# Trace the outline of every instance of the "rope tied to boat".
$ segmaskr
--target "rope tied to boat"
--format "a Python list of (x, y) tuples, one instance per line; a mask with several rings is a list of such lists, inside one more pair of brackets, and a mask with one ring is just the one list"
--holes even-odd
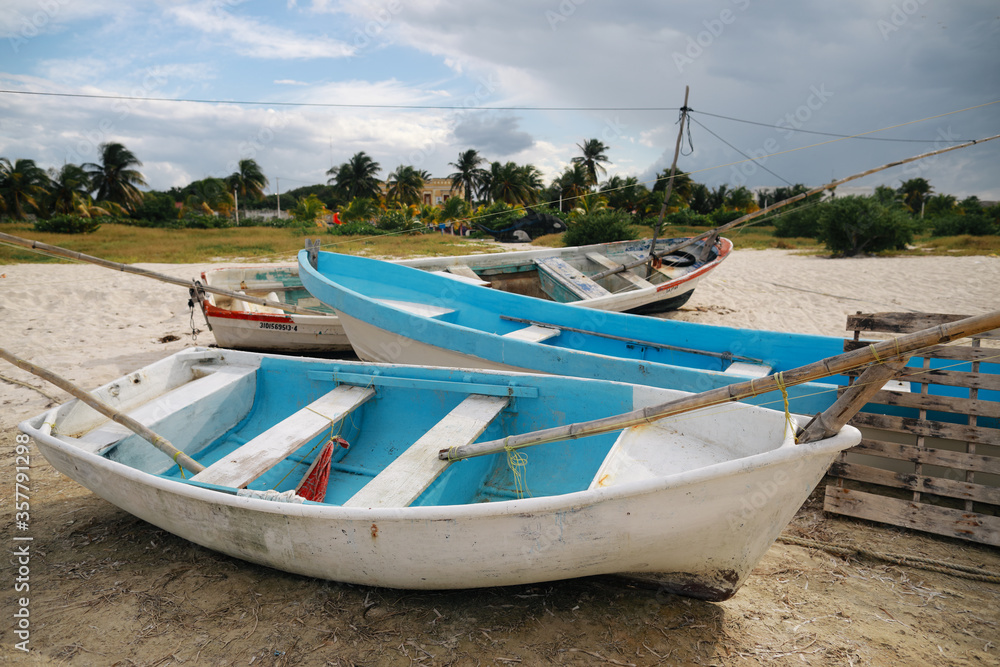
[[(183, 468), (177, 459), (182, 453), (179, 449), (172, 457), (174, 461), (178, 466), (182, 479), (187, 479)], [(163, 439), (159, 437), (155, 440), (162, 441)]]
[(504, 439), (504, 449), (506, 453), (508, 467), (511, 471), (514, 482), (515, 490), (519, 499), (523, 499), (526, 492), (528, 492), (525, 477), (525, 469), (528, 461), (527, 456), (509, 445), (509, 436)]
[(782, 395), (783, 405), (785, 416), (785, 422), (787, 427), (793, 435), (793, 440), (797, 445), (798, 441), (796, 433), (798, 429), (791, 415), (789, 407), (789, 399), (786, 384), (783, 376), (783, 372), (780, 372), (775, 375), (775, 382)]

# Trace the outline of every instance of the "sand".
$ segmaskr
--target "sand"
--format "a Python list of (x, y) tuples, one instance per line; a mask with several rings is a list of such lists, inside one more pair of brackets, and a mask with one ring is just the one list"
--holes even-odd
[[(671, 596), (607, 578), (481, 591), (414, 593), (350, 586), (280, 573), (206, 551), (125, 514), (54, 471), (34, 449), (31, 459), (31, 655), (15, 650), (11, 614), (0, 619), (0, 660), (82, 664), (636, 664), (996, 664), (1000, 648), (1000, 586), (871, 561), (846, 559), (796, 546), (776, 543), (737, 597), (718, 605)], [(674, 318), (729, 326), (842, 336), (847, 315), (856, 311), (915, 311), (977, 314), (1000, 308), (1000, 257), (924, 257), (829, 259), (780, 250), (736, 250)], [(195, 343), (184, 289), (88, 264), (0, 265), (0, 345), (89, 389)], [(816, 494), (788, 527), (788, 534), (917, 553), (1000, 571), (997, 550), (823, 514)], [(10, 365), (0, 366), (0, 449), (7, 463), (0, 471), (4, 499), (13, 496), (15, 424), (42, 411), (67, 395)], [(14, 610), (16, 562), (4, 562), (3, 609)], [(196, 277), (207, 265), (140, 265), (181, 278)], [(3, 502), (3, 526), (8, 542), (15, 534), (11, 501)], [(200, 345), (214, 342), (207, 330), (196, 338)], [(194, 326), (205, 328), (196, 308)]]

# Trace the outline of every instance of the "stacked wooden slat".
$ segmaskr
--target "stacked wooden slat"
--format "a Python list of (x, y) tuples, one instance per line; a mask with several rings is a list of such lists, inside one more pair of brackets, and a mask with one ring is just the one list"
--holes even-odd
[[(865, 436), (860, 445), (840, 455), (828, 472), (838, 480), (826, 488), (825, 507), (827, 511), (992, 545), (1000, 546), (1000, 329), (952, 344), (923, 350), (897, 380), (910, 385), (879, 392), (866, 408), (851, 421)], [(853, 339), (845, 341), (845, 352), (869, 345), (862, 334), (905, 334), (962, 318), (958, 315), (937, 315), (918, 313), (859, 313), (848, 318), (847, 329), (854, 332)]]

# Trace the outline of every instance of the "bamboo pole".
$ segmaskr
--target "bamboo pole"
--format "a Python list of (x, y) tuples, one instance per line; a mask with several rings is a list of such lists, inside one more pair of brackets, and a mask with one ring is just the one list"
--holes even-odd
[[(713, 229), (672, 245), (655, 254), (660, 258), (678, 250), (747, 222), (752, 219), (762, 216), (784, 206), (800, 201), (805, 198), (851, 181), (859, 179), (880, 171), (929, 157), (964, 148), (1000, 138), (1000, 134), (933, 151), (890, 163), (849, 176), (812, 189), (790, 198), (781, 201)], [(647, 262), (650, 258), (643, 258), (590, 276), (591, 280), (596, 281), (613, 274), (639, 266)]]
[(797, 443), (803, 444), (831, 437), (837, 433), (877, 392), (881, 390), (886, 382), (898, 376), (906, 366), (908, 357), (870, 366), (860, 376), (830, 407), (807, 424), (797, 435)]
[[(652, 261), (655, 256), (655, 245), (660, 232), (672, 192), (683, 136), (684, 129), (687, 118), (688, 110), (689, 86), (685, 86), (685, 96), (683, 105), (681, 109), (680, 125), (675, 145), (675, 151), (666, 188), (663, 202), (656, 225), (654, 229), (648, 257), (648, 261)], [(647, 280), (651, 271), (651, 266), (647, 268)]]
[(171, 443), (131, 417), (116, 411), (113, 407), (101, 401), (84, 390), (56, 374), (18, 357), (5, 349), (0, 348), (0, 358), (28, 372), (57, 386), (105, 416), (129, 429), (154, 446), (184, 468), (195, 474), (206, 468), (192, 459), (186, 454), (178, 449)]
[(439, 451), (439, 460), (456, 460), (539, 444), (584, 437), (616, 431), (698, 409), (749, 398), (761, 394), (848, 371), (874, 362), (880, 364), (903, 357), (916, 350), (994, 329), (1000, 327), (1000, 310), (982, 315), (960, 320), (871, 345), (794, 369), (762, 378), (734, 384), (660, 404), (609, 417), (512, 436), (502, 439), (459, 446)]
[(197, 284), (192, 280), (185, 280), (122, 263), (113, 262), (67, 249), (31, 240), (0, 232), (0, 241), (4, 241), (28, 248), (43, 251), (57, 256), (95, 264), (107, 268), (146, 277), (181, 286), (224, 296), (250, 303), (266, 306), (297, 314), (330, 316), (330, 313), (299, 307), (294, 305), (242, 294), (210, 286)]

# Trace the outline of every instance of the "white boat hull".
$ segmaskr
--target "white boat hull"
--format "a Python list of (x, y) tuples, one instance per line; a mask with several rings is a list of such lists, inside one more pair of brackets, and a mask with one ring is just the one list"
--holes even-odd
[[(235, 495), (235, 488), (207, 487), (161, 473), (173, 464), (145, 443), (88, 445), (106, 424), (72, 402), (19, 425), (34, 440), (42, 454), (57, 469), (121, 509), (192, 542), (241, 559), (293, 573), (363, 585), (413, 589), (450, 589), (523, 584), (619, 572), (657, 573), (668, 591), (718, 601), (734, 594), (839, 453), (861, 439), (857, 430), (846, 426), (836, 437), (796, 446), (780, 413), (744, 405), (739, 418), (692, 412), (681, 422), (664, 421), (626, 429), (611, 448), (588, 488), (554, 495), (456, 504), (427, 504), (381, 508), (320, 503), (295, 504)], [(260, 391), (253, 362), (263, 356), (237, 352), (211, 353), (194, 349), (131, 375), (94, 392), (129, 413), (139, 409), (156, 431), (183, 448), (207, 428), (242, 419), (237, 404)], [(476, 375), (471, 382), (500, 382), (502, 387), (542, 386), (539, 396), (573, 382), (567, 391), (593, 392), (597, 382), (533, 375)], [(202, 384), (187, 386), (194, 364), (210, 358), (234, 370), (226, 389), (195, 398)], [(638, 409), (682, 396), (682, 392), (607, 382), (607, 390)], [(440, 369), (383, 367), (371, 378), (422, 378), (416, 382), (454, 384), (469, 375)], [(340, 373), (372, 372), (369, 365), (331, 361)], [(546, 474), (527, 449), (526, 487), (532, 487), (532, 474)], [(215, 382), (212, 369), (193, 376)], [(271, 365), (293, 363), (274, 356)], [(115, 456), (98, 455), (95, 451), (119, 451)]]

